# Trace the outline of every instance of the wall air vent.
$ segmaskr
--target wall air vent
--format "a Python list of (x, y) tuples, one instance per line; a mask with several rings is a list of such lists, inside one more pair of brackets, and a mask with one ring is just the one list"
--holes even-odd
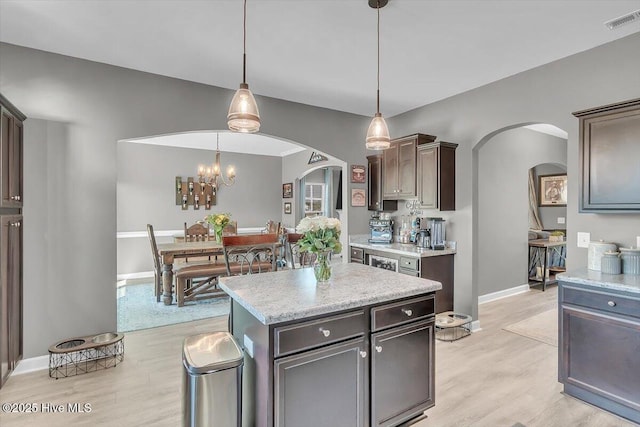
[(617, 29), (619, 27), (630, 23), (636, 21), (640, 20), (640, 10), (636, 10), (638, 11), (631, 12), (625, 15), (608, 21), (603, 24), (611, 30)]

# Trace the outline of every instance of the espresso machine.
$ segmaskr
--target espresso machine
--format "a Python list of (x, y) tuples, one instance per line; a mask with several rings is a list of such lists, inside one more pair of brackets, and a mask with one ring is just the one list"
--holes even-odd
[(427, 218), (429, 226), (430, 235), (430, 239), (431, 249), (436, 250), (445, 250), (445, 220), (442, 218)]

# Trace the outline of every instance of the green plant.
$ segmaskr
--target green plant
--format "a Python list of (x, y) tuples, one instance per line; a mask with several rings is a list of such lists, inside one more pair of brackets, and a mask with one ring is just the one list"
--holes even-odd
[(229, 213), (219, 213), (215, 214), (211, 214), (205, 217), (205, 221), (211, 225), (216, 233), (216, 234), (220, 234), (226, 225), (230, 222), (231, 214)]
[(340, 220), (333, 218), (328, 218), (324, 216), (318, 216), (309, 218), (303, 218), (296, 228), (296, 231), (304, 235), (298, 242), (301, 252), (310, 252), (315, 253), (330, 250), (334, 253), (340, 253), (342, 248), (340, 241)]

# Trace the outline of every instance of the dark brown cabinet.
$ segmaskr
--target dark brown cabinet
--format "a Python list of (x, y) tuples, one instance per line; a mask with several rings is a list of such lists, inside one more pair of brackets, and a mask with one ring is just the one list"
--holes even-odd
[(23, 329), (22, 312), (23, 301), (22, 288), (22, 215), (0, 215), (0, 325), (0, 387), (4, 384), (20, 359), (22, 359), (23, 350), (22, 333)]
[(397, 211), (397, 200), (383, 200), (383, 178), (384, 172), (383, 156), (382, 154), (367, 156), (368, 166), (368, 210), (379, 211)]
[(421, 208), (428, 209), (438, 209), (442, 211), (448, 211), (455, 210), (455, 152), (457, 144), (445, 142), (438, 142), (418, 146), (417, 151), (417, 166), (418, 198)]
[(640, 424), (640, 358), (637, 353), (640, 348), (640, 299), (637, 294), (632, 294), (600, 288), (580, 287), (560, 281), (559, 294), (560, 308), (559, 331), (559, 380), (564, 386), (564, 392), (599, 407)]
[(415, 134), (392, 140), (389, 149), (384, 150), (383, 155), (383, 198), (391, 200), (403, 200), (416, 197), (416, 148), (420, 145), (435, 141), (436, 137), (424, 134)]
[(23, 122), (26, 117), (18, 110), (5, 98), (0, 93), (0, 108), (1, 112), (0, 133), (0, 208), (21, 208), (23, 201), (23, 172), (22, 168), (23, 160)]
[(613, 212), (617, 211), (640, 212), (640, 146), (638, 138), (640, 134), (640, 99), (632, 100), (573, 113), (579, 119), (580, 139), (579, 149), (580, 157), (580, 199), (579, 206), (581, 212)]

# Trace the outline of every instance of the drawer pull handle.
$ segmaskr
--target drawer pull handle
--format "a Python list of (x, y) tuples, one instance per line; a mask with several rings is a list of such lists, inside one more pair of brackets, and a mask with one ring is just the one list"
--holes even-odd
[(366, 358), (367, 354), (367, 352), (365, 351), (360, 351), (360, 355), (362, 358)]
[(329, 337), (331, 333), (331, 331), (327, 329), (319, 328), (320, 332), (325, 336), (323, 337)]
[(382, 351), (382, 346), (375, 346), (375, 348), (376, 352), (381, 353)]
[(403, 309), (405, 308), (401, 309), (401, 311), (405, 314), (410, 317), (413, 313), (411, 309)]
[(613, 301), (608, 301), (607, 305), (608, 304), (611, 307), (615, 307), (616, 305), (617, 304)]

